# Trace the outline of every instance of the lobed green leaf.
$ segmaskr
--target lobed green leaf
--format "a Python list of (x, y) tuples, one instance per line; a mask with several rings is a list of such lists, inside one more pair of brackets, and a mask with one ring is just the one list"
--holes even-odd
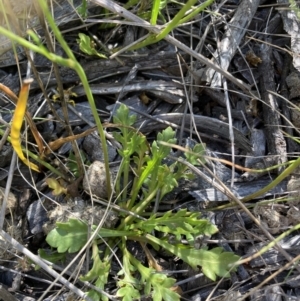
[[(184, 261), (189, 264), (192, 268), (197, 269), (198, 267), (202, 267), (202, 270), (205, 275), (212, 280), (215, 281), (217, 276), (224, 277), (228, 277), (230, 276), (229, 272), (233, 264), (239, 260), (239, 256), (238, 256), (231, 252), (227, 252), (222, 248), (215, 248), (211, 250), (201, 249), (196, 249), (192, 247), (176, 245), (171, 244), (166, 242), (151, 235), (147, 234), (144, 236), (150, 241), (155, 244), (159, 245)], [(232, 269), (233, 272), (236, 268)]]
[(147, 295), (152, 295), (152, 300), (157, 301), (165, 300), (174, 301), (179, 301), (180, 297), (172, 288), (176, 281), (176, 279), (168, 277), (166, 274), (158, 272), (152, 268), (148, 268), (143, 265), (136, 259), (130, 254), (130, 260), (140, 273), (141, 275), (141, 282), (144, 286), (144, 293)]
[(176, 240), (178, 241), (185, 237), (188, 241), (193, 242), (196, 236), (203, 235), (209, 236), (214, 234), (218, 231), (217, 227), (205, 219), (199, 219), (199, 213), (190, 213), (185, 209), (174, 213), (171, 211), (166, 212), (163, 216), (159, 217), (155, 215), (150, 216), (148, 220), (140, 222), (131, 227), (138, 228), (149, 233), (155, 230), (165, 233), (171, 234), (176, 236)]
[[(56, 228), (54, 229), (47, 235), (46, 240), (51, 247), (56, 248), (59, 253), (62, 253), (68, 251), (69, 253), (73, 253), (78, 251), (86, 244), (87, 240), (88, 228), (87, 224), (79, 220), (70, 218), (68, 222), (64, 223), (56, 222)], [(103, 238), (108, 237), (118, 237), (139, 235), (138, 232), (127, 231), (123, 231), (111, 229), (101, 228), (98, 233), (99, 236)], [(92, 226), (92, 231), (97, 227)]]
[(205, 149), (204, 145), (200, 144), (196, 144), (193, 148), (192, 150), (191, 148), (192, 153), (185, 152), (185, 156), (188, 162), (194, 165), (199, 165), (199, 159), (203, 164), (205, 163), (205, 159), (204, 157), (205, 153)]
[(116, 124), (121, 124), (125, 126), (131, 126), (135, 123), (137, 116), (134, 114), (130, 114), (129, 109), (126, 105), (122, 104), (121, 104), (118, 109), (117, 108), (116, 114), (113, 118), (113, 122)]
[[(100, 259), (98, 247), (96, 243), (94, 242), (92, 246), (92, 252), (93, 264), (92, 268), (85, 276), (81, 276), (80, 279), (82, 281), (89, 281), (91, 282), (96, 280), (95, 285), (97, 287), (101, 289), (102, 290), (104, 290), (104, 287), (108, 280), (108, 277), (110, 269), (110, 261), (106, 260), (103, 261)], [(97, 300), (107, 300), (107, 297), (100, 293), (94, 290), (90, 290), (89, 293), (92, 299), (96, 301)]]
[(66, 223), (56, 223), (56, 228), (54, 229), (47, 235), (46, 240), (49, 245), (54, 248), (57, 248), (58, 253), (63, 253), (67, 251), (70, 253), (73, 253), (78, 251), (84, 246), (87, 241), (88, 226), (84, 223), (76, 219), (71, 219)]
[(118, 290), (116, 296), (122, 298), (122, 301), (129, 301), (136, 300), (140, 300), (140, 295), (139, 291), (132, 286), (133, 285), (127, 284), (128, 285), (124, 286)]
[[(187, 263), (193, 268), (195, 269), (200, 265), (204, 274), (209, 278), (215, 282), (217, 276), (224, 277), (230, 277), (229, 269), (231, 265), (238, 261), (240, 257), (231, 252), (227, 252), (222, 248), (218, 247), (211, 250), (200, 249), (198, 250), (193, 248), (187, 249), (178, 249), (177, 256), (178, 256)], [(235, 269), (231, 270), (234, 271)]]

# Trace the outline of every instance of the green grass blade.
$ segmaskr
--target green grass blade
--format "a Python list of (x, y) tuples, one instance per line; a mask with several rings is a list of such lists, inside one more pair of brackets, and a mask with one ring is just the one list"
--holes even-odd
[(150, 21), (151, 25), (156, 25), (158, 14), (159, 16), (160, 9), (159, 11), (160, 6), (160, 2), (162, 1), (159, 0), (153, 0), (153, 4), (151, 13), (151, 17)]

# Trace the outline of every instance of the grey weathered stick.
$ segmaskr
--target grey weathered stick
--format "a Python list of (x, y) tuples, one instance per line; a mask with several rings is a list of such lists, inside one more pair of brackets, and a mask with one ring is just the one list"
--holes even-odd
[[(112, 94), (120, 93), (122, 91), (125, 93), (136, 91), (146, 91), (155, 93), (156, 91), (161, 92), (165, 92), (167, 97), (164, 99), (168, 102), (174, 104), (178, 104), (182, 103), (185, 98), (181, 85), (175, 83), (170, 81), (152, 81), (142, 81), (125, 85), (121, 84), (94, 84), (96, 85), (91, 84), (90, 88), (93, 94), (99, 95)], [(85, 95), (85, 92), (82, 86), (78, 86), (71, 90), (79, 96)]]
[[(229, 139), (229, 126), (228, 124), (217, 119), (199, 115), (195, 115), (187, 114), (185, 117), (185, 125), (188, 129), (191, 118), (194, 118), (197, 129), (201, 132), (207, 133), (211, 135), (217, 135), (224, 138)], [(174, 123), (179, 125), (183, 118), (183, 114), (179, 113), (169, 113), (167, 114), (162, 114), (153, 116), (152, 115), (153, 119), (148, 121), (136, 122), (134, 126), (138, 128), (141, 126), (141, 131), (154, 130), (162, 128), (160, 127), (165, 127), (165, 125), (161, 123), (152, 120), (156, 118), (165, 121)], [(238, 130), (234, 127), (233, 129), (237, 146), (247, 151), (247, 152), (251, 152), (251, 146), (248, 139)]]
[[(260, 79), (260, 83), (262, 99), (264, 101), (263, 108), (263, 115), (265, 123), (266, 129), (266, 136), (267, 140), (268, 150), (272, 155), (277, 155), (277, 164), (281, 164), (287, 162), (287, 154), (286, 143), (280, 128), (281, 124), (280, 117), (277, 100), (276, 96), (269, 91), (275, 91), (274, 73), (273, 64), (271, 60), (271, 50), (270, 43), (266, 43), (261, 45), (260, 56), (263, 62), (259, 65)], [(284, 168), (282, 167), (278, 169), (278, 172), (281, 172)]]
[[(291, 118), (292, 112), (292, 108), (291, 110), (289, 103), (284, 99), (290, 99), (289, 96), (288, 89), (286, 81), (291, 65), (292, 58), (291, 58), (289, 54), (285, 53), (284, 56), (283, 62), (283, 66), (284, 66), (282, 70), (281, 77), (280, 86), (281, 84), (280, 95), (281, 95), (283, 99), (279, 99), (279, 105), (285, 118), (282, 118), (284, 129), (288, 135), (293, 136), (293, 127), (291, 127), (290, 121), (293, 119)], [(289, 153), (293, 153), (298, 151), (298, 144), (292, 139), (287, 139), (287, 150)]]
[[(218, 48), (213, 55), (213, 62), (218, 65), (224, 70), (226, 71), (241, 41), (244, 36), (249, 25), (255, 13), (260, 2), (260, 0), (255, 0), (251, 1), (247, 0), (243, 0), (239, 5), (232, 19), (227, 25), (228, 27)], [(221, 78), (222, 73), (216, 72), (217, 70), (209, 68), (206, 72), (206, 81), (211, 83), (211, 87), (219, 87), (222, 85)]]
[(284, 25), (284, 29), (291, 37), (291, 48), (293, 55), (293, 64), (295, 68), (299, 71), (300, 71), (300, 58), (298, 54), (300, 53), (299, 33), (300, 31), (300, 21), (294, 11), (290, 9), (285, 9), (285, 7), (288, 8), (291, 4), (289, 0), (278, 0), (276, 1), (284, 7), (284, 8), (280, 10), (279, 11), (282, 17), (283, 25)]

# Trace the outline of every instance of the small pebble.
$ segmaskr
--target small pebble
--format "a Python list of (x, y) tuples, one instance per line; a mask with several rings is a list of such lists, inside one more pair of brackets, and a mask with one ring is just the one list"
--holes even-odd
[(103, 163), (99, 161), (94, 161), (89, 167), (83, 181), (83, 187), (85, 191), (89, 194), (95, 195), (100, 198), (105, 199), (109, 198), (108, 197), (107, 185), (105, 167), (104, 163)]

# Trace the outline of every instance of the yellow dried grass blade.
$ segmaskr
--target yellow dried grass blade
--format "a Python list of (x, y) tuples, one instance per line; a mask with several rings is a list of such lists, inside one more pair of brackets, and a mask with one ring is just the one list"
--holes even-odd
[(18, 156), (23, 162), (25, 164), (35, 171), (40, 172), (39, 167), (33, 163), (30, 162), (24, 155), (22, 151), (20, 140), (20, 133), (26, 109), (29, 90), (30, 85), (33, 80), (31, 79), (26, 79), (25, 81), (24, 79), (20, 92), (17, 105), (15, 110), (11, 127), (11, 143), (14, 149)]
[[(40, 134), (37, 129), (35, 123), (34, 123), (30, 114), (28, 111), (25, 111), (25, 117), (28, 124), (38, 146), (39, 152), (42, 157), (44, 151), (44, 147), (43, 142), (40, 135)], [(1, 83), (0, 84), (0, 90), (3, 92), (17, 105), (18, 101), (18, 97), (6, 86)]]

